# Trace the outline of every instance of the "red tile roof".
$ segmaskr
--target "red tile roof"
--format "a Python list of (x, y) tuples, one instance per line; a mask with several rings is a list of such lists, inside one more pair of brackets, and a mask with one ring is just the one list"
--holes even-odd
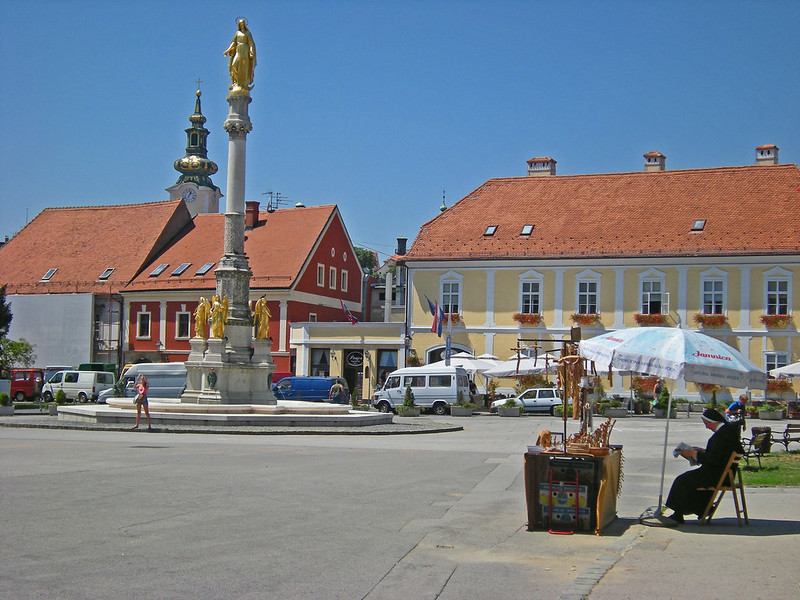
[[(735, 255), (800, 254), (800, 171), (795, 164), (589, 175), (491, 179), (445, 211), (423, 225), (404, 260), (444, 260)], [(696, 219), (706, 219), (703, 232), (690, 232)], [(530, 236), (519, 235), (524, 224), (536, 226)], [(496, 234), (484, 236), (487, 225), (497, 225)]]
[[(145, 204), (45, 209), (22, 230), (0, 249), (0, 285), (8, 283), (7, 294), (58, 293), (116, 293), (135, 276), (138, 271), (180, 229), (190, 222), (190, 216), (184, 203), (178, 200)], [(53, 268), (58, 269), (48, 282), (40, 281), (46, 272)], [(105, 282), (97, 278), (108, 268), (114, 268), (113, 272)]]
[[(259, 211), (258, 226), (245, 232), (245, 250), (253, 276), (250, 280), (251, 289), (289, 288), (302, 272), (304, 266), (329, 222), (338, 212), (335, 205), (282, 209), (271, 213)], [(170, 247), (153, 259), (147, 266), (125, 289), (125, 293), (153, 290), (191, 290), (214, 289), (216, 285), (215, 269), (223, 253), (224, 231), (224, 214), (199, 214), (174, 241)], [(179, 276), (171, 276), (172, 272), (183, 263), (190, 263), (190, 267)], [(196, 275), (199, 268), (210, 261), (216, 264), (204, 275)], [(155, 278), (148, 275), (160, 264), (168, 264), (167, 268)]]

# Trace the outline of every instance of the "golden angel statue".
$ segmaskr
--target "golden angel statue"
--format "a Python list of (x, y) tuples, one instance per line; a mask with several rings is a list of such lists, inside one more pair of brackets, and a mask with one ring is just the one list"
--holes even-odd
[(210, 302), (202, 296), (194, 313), (195, 319), (195, 335), (203, 339), (208, 339), (208, 321), (210, 316), (211, 306)]
[(255, 303), (254, 310), (255, 339), (263, 340), (268, 339), (269, 331), (269, 318), (271, 317), (271, 313), (268, 308), (266, 299), (263, 296)]
[(244, 19), (238, 19), (238, 28), (229, 47), (223, 54), (229, 56), (228, 65), (232, 83), (229, 89), (234, 90), (238, 88), (248, 91), (252, 88), (254, 69), (256, 65), (256, 51), (254, 42), (251, 34)]
[(224, 336), (224, 332), (228, 311), (228, 299), (224, 295), (221, 299), (217, 294), (212, 299), (210, 312), (211, 324), (211, 338), (222, 339)]

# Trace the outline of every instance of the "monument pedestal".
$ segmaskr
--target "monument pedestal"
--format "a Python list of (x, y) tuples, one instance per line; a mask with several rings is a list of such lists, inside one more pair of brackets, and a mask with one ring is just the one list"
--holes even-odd
[(187, 371), (187, 387), (181, 397), (181, 403), (198, 404), (253, 404), (276, 405), (277, 401), (271, 391), (272, 375), (276, 367), (271, 360), (270, 348), (271, 340), (253, 340), (253, 355), (245, 361), (241, 353), (232, 352), (225, 339), (208, 339), (194, 338), (190, 341), (191, 351), (185, 364)]

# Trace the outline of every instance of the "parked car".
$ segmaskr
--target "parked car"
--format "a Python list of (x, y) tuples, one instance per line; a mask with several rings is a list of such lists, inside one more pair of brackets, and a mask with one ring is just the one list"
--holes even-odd
[[(541, 388), (530, 388), (513, 398), (514, 402), (526, 412), (548, 412), (553, 415), (556, 406), (563, 403), (556, 388)], [(496, 413), (498, 407), (506, 403), (509, 399), (500, 399), (492, 402), (490, 406), (490, 412)]]
[(345, 392), (345, 397), (349, 398), (349, 389), (347, 383), (344, 379), (336, 377), (319, 377), (311, 376), (307, 377), (297, 376), (283, 377), (278, 383), (272, 385), (272, 390), (277, 400), (297, 400), (318, 402), (327, 401), (332, 386), (337, 382), (343, 385)]
[(68, 400), (77, 400), (81, 402), (86, 402), (97, 399), (100, 392), (113, 387), (115, 381), (113, 373), (97, 371), (59, 371), (52, 376), (42, 388), (42, 396), (46, 402), (52, 401), (59, 390), (63, 390)]
[[(187, 383), (187, 374), (185, 364), (181, 362), (174, 363), (144, 363), (131, 365), (125, 372), (116, 387), (117, 393), (122, 392), (122, 397), (135, 397), (134, 383), (139, 374), (143, 374), (147, 378), (149, 387), (148, 394), (149, 398), (179, 398), (184, 391)], [(98, 403), (107, 403), (109, 397), (115, 397), (115, 389), (111, 388), (100, 393), (97, 400)]]
[(373, 395), (372, 405), (384, 413), (393, 411), (403, 404), (406, 390), (409, 386), (414, 396), (415, 405), (441, 415), (446, 414), (449, 406), (457, 402), (460, 392), (465, 400), (470, 399), (468, 374), (462, 367), (450, 366), (423, 366), (421, 367), (408, 367), (397, 370), (389, 374), (382, 388)]
[(42, 387), (44, 380), (44, 374), (41, 369), (21, 368), (12, 370), (9, 396), (18, 402), (22, 402), (28, 399), (35, 399), (40, 396)]

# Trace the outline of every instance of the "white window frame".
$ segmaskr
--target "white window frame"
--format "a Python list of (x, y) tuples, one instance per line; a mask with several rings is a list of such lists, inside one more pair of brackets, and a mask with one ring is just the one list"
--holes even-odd
[(349, 273), (346, 269), (342, 269), (340, 279), (340, 290), (347, 293), (349, 284)]
[[(141, 310), (137, 312), (136, 323), (136, 339), (147, 340), (151, 339), (152, 333), (152, 315), (150, 311), (148, 311), (144, 305)], [(142, 327), (142, 321), (145, 314), (147, 318), (147, 331), (146, 335), (141, 335)]]
[(317, 314), (315, 313), (309, 313), (309, 322), (317, 322)]
[[(654, 269), (649, 269), (639, 275), (639, 314), (667, 314), (668, 310), (664, 310), (668, 305), (668, 296), (666, 290), (666, 277), (664, 272)], [(650, 305), (651, 301), (649, 296), (656, 293), (660, 296), (660, 308), (659, 312), (651, 312)], [(645, 285), (652, 286), (656, 282), (660, 288), (660, 292), (645, 291)], [(647, 296), (647, 309), (645, 312), (645, 296)]]
[[(439, 286), (439, 297), (441, 309), (447, 314), (460, 314), (463, 309), (463, 276), (453, 271), (449, 271), (440, 277)], [(452, 302), (452, 298), (447, 304), (445, 301), (445, 292), (449, 297), (456, 296), (456, 303)], [(457, 286), (457, 291), (453, 293), (452, 288), (453, 284)], [(454, 305), (457, 310), (452, 310)], [(447, 286), (447, 292), (445, 291)]]
[[(601, 275), (590, 268), (576, 275), (575, 286), (575, 305), (577, 314), (601, 314)], [(594, 297), (595, 310), (589, 312), (589, 302), (586, 303), (586, 311), (582, 311), (581, 300), (581, 284), (594, 284), (595, 288), (593, 292), (586, 291), (582, 294), (592, 294)]]
[(325, 267), (323, 263), (318, 263), (317, 268), (317, 287), (325, 287)]
[[(175, 321), (175, 340), (181, 340), (190, 339), (191, 335), (191, 312), (185, 310), (185, 307), (182, 307), (182, 310), (176, 312)], [(187, 327), (186, 326), (187, 334), (186, 336), (180, 335), (180, 322), (181, 318), (185, 318)]]
[(543, 275), (536, 271), (530, 270), (523, 273), (519, 276), (518, 298), (519, 300), (519, 312), (524, 314), (528, 311), (524, 311), (524, 297), (526, 293), (524, 290), (526, 284), (538, 284), (538, 291), (529, 293), (537, 296), (538, 310), (530, 312), (530, 314), (542, 314), (542, 309)]
[[(791, 301), (793, 292), (792, 287), (792, 273), (789, 271), (780, 267), (776, 267), (764, 273), (764, 303), (763, 308), (764, 314), (792, 314), (792, 308)], [(769, 313), (769, 299), (771, 293), (785, 295), (786, 312), (778, 310), (780, 307), (780, 302), (776, 308), (777, 313)], [(787, 288), (783, 291), (779, 290), (775, 292), (770, 292), (769, 285), (772, 283), (785, 283)]]
[(334, 266), (330, 266), (328, 272), (329, 270), (329, 289), (336, 290), (337, 284), (337, 268)]
[(781, 351), (769, 351), (764, 353), (764, 368), (767, 373), (772, 369), (788, 365), (788, 353)]

